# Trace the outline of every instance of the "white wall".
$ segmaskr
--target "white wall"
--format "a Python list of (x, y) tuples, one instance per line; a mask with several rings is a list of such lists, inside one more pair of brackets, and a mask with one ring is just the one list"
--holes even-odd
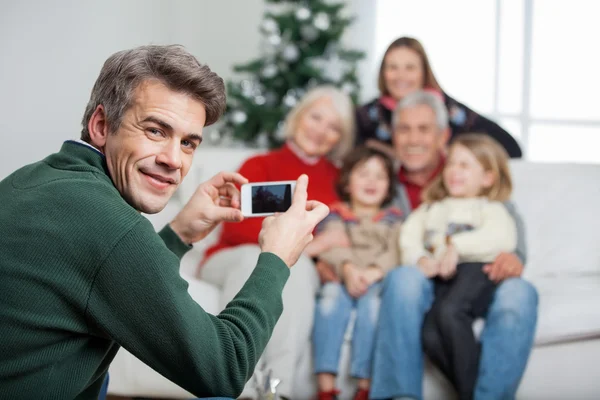
[(51, 2), (10, 0), (0, 2), (0, 179), (23, 165), (40, 159), (57, 150), (65, 139), (80, 137), (80, 121), (92, 87), (104, 60), (115, 51), (150, 43), (157, 44), (177, 43), (185, 45), (196, 56), (225, 78), (230, 77), (232, 64), (247, 60), (257, 54), (259, 39), (258, 27), (264, 8), (262, 0), (173, 0), (104, 0), (100, 2), (56, 0)]
[[(184, 45), (202, 62), (206, 63), (226, 80), (233, 76), (232, 65), (250, 60), (260, 54), (260, 34), (258, 30), (265, 7), (264, 0), (104, 0), (99, 2), (68, 0), (1, 0), (0, 5), (0, 179), (23, 165), (36, 161), (57, 150), (65, 139), (77, 138), (81, 129), (80, 121), (92, 87), (105, 59), (116, 51), (145, 44), (159, 44), (176, 43)], [(377, 60), (373, 59), (375, 14), (373, 0), (348, 0), (348, 12), (357, 16), (357, 21), (344, 37), (344, 43), (351, 47), (365, 50), (370, 61), (361, 63), (360, 70), (364, 101), (376, 93), (375, 78)]]

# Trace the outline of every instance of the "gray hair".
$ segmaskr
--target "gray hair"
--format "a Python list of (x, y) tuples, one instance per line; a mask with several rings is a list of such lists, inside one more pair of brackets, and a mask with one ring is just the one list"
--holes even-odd
[(399, 115), (402, 110), (422, 105), (426, 105), (432, 109), (436, 117), (436, 124), (441, 131), (449, 127), (447, 108), (441, 98), (437, 95), (433, 93), (421, 90), (419, 90), (404, 97), (398, 104), (393, 114), (393, 127), (396, 127), (399, 122)]
[(287, 139), (292, 138), (296, 132), (297, 126), (300, 119), (307, 109), (311, 107), (314, 103), (323, 98), (328, 98), (331, 100), (340, 120), (342, 133), (339, 141), (330, 152), (327, 156), (331, 161), (336, 162), (341, 161), (352, 148), (355, 141), (355, 120), (354, 107), (351, 99), (347, 94), (333, 86), (329, 85), (322, 85), (310, 89), (290, 111), (286, 117), (284, 124), (284, 134)]
[(83, 128), (81, 134), (81, 139), (89, 143), (90, 139), (88, 124), (98, 105), (103, 105), (109, 131), (114, 132), (119, 128), (123, 115), (131, 105), (136, 88), (143, 82), (151, 80), (158, 81), (174, 91), (188, 94), (203, 104), (206, 112), (206, 119), (205, 126), (211, 125), (218, 120), (225, 110), (226, 102), (225, 88), (223, 80), (206, 65), (202, 64), (181, 45), (147, 45), (115, 53), (106, 60), (95, 83), (82, 120)]

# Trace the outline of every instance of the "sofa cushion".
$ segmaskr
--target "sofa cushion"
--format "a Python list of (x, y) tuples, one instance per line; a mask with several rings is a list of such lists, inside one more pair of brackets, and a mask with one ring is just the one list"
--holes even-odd
[(596, 337), (600, 337), (600, 295), (600, 274), (589, 275), (583, 274), (569, 277), (555, 278), (539, 278), (534, 280), (534, 284), (538, 290), (540, 300), (535, 344), (540, 345)]

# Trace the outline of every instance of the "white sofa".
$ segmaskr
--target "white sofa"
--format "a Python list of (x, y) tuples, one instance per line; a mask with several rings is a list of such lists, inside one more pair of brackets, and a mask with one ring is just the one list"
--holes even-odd
[[(525, 277), (537, 287), (540, 297), (539, 314), (535, 345), (524, 377), (518, 392), (518, 399), (600, 399), (600, 246), (600, 165), (544, 164), (515, 161), (511, 164), (515, 186), (514, 198), (526, 222), (529, 254)], [(192, 396), (165, 379), (121, 348), (111, 366), (109, 393), (116, 395), (179, 398), (188, 398)], [(196, 185), (222, 170), (235, 170), (243, 160), (253, 154), (257, 150), (208, 148), (200, 150), (195, 158), (195, 163), (185, 183), (165, 210), (150, 218), (157, 228), (168, 222), (191, 195)], [(193, 298), (209, 312), (217, 313), (219, 290), (215, 287), (193, 277), (204, 249), (214, 238), (214, 234), (187, 254), (182, 262), (181, 273), (190, 282), (189, 291)], [(299, 373), (296, 380), (294, 399), (309, 399), (315, 394), (315, 384), (311, 371), (311, 352), (308, 347), (299, 365)], [(439, 399), (454, 398), (449, 385), (434, 368), (427, 366), (424, 387), (425, 399)], [(345, 345), (340, 381), (344, 399), (353, 395), (353, 382), (344, 374), (349, 348)]]

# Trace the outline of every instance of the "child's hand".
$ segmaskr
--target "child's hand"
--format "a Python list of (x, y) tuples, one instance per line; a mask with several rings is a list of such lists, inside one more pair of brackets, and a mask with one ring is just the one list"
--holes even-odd
[(371, 286), (374, 283), (379, 281), (384, 278), (384, 273), (383, 271), (379, 266), (375, 265), (370, 265), (363, 273), (364, 279), (367, 284), (367, 286)]
[(456, 270), (459, 258), (458, 253), (455, 247), (451, 244), (447, 246), (445, 253), (440, 261), (440, 265), (439, 274), (440, 278), (447, 280), (452, 278), (456, 274)]
[(418, 260), (417, 264), (420, 270), (424, 273), (427, 278), (433, 278), (439, 274), (440, 267), (440, 263), (432, 258), (426, 257), (422, 257)]
[(348, 292), (352, 297), (357, 298), (365, 294), (368, 287), (364, 273), (358, 267), (351, 263), (347, 262), (342, 267), (342, 271), (344, 283), (346, 288)]

